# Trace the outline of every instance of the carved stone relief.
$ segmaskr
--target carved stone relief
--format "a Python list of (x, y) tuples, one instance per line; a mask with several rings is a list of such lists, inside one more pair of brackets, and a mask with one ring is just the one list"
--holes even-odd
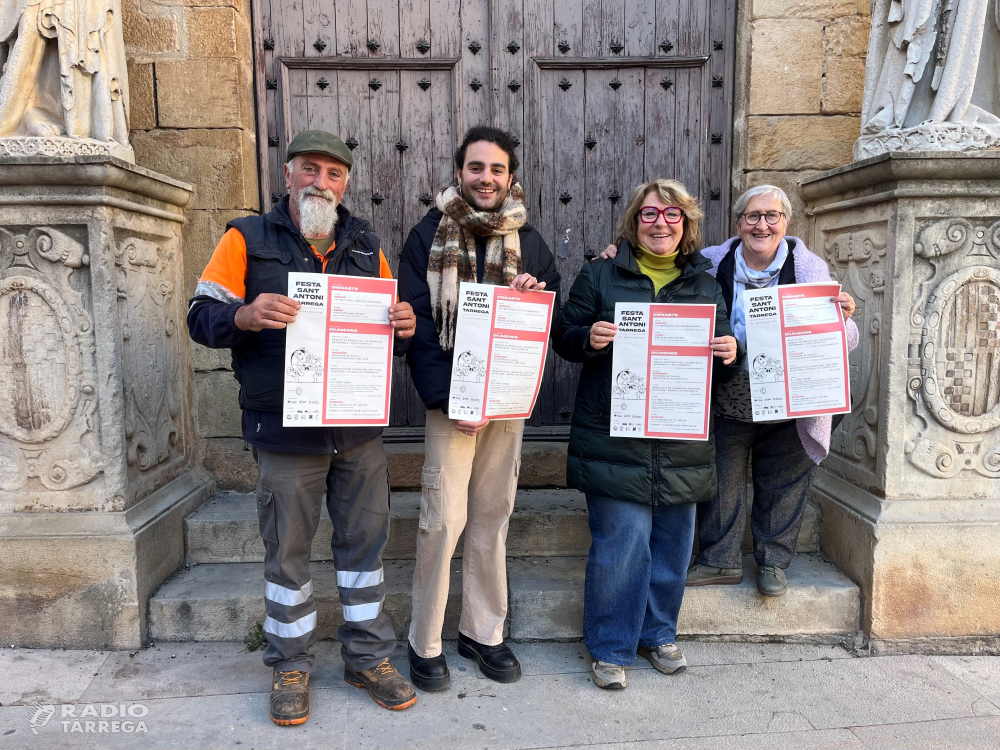
[(884, 261), (887, 243), (887, 229), (885, 221), (857, 226), (827, 230), (823, 247), (826, 259), (831, 268), (831, 274), (856, 301), (857, 309), (852, 318), (858, 327), (860, 338), (858, 347), (851, 353), (851, 394), (853, 409), (831, 437), (831, 451), (871, 471), (875, 471), (879, 415), (880, 347), (885, 281)]
[(118, 307), (122, 327), (127, 464), (145, 472), (170, 459), (172, 448), (182, 452), (181, 434), (175, 422), (180, 410), (175, 383), (180, 382), (179, 359), (173, 351), (177, 332), (174, 311), (174, 284), (165, 277), (167, 260), (161, 247), (157, 243), (130, 236), (118, 243), (116, 250)]
[(1000, 478), (1000, 336), (997, 331), (1000, 305), (1000, 222), (995, 217), (930, 220), (919, 226), (914, 251), (917, 268), (928, 268), (918, 293), (912, 308), (907, 390), (913, 407), (905, 450), (912, 465), (933, 477), (950, 478), (967, 471), (991, 478)]
[(35, 477), (49, 490), (62, 490), (84, 485), (98, 475), (102, 468), (93, 357), (95, 346), (93, 320), (86, 309), (83, 292), (88, 285), (77, 278), (90, 263), (84, 245), (68, 233), (51, 227), (36, 227), (22, 233), (0, 228), (0, 383), (5, 385), (0, 391), (0, 490), (15, 491)]

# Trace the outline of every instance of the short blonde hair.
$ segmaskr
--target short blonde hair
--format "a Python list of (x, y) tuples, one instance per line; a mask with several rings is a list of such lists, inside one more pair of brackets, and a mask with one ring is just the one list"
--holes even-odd
[(634, 247), (639, 245), (637, 228), (639, 219), (638, 215), (648, 195), (655, 192), (663, 203), (681, 208), (684, 214), (684, 229), (678, 248), (682, 257), (686, 256), (699, 249), (701, 244), (700, 221), (703, 216), (696, 199), (690, 195), (684, 186), (678, 181), (666, 179), (656, 179), (640, 185), (635, 189), (621, 217), (616, 242), (626, 240)]

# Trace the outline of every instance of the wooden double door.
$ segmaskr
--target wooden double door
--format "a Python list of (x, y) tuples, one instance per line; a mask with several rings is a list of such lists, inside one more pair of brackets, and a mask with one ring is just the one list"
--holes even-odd
[[(489, 123), (511, 132), (519, 142), (521, 166), (518, 175), (527, 195), (529, 219), (552, 249), (567, 293), (581, 265), (613, 239), (620, 214), (636, 184), (658, 177), (678, 178), (697, 197), (706, 215), (702, 233), (707, 244), (727, 237), (730, 188), (735, 0), (260, 0), (254, 5), (262, 206), (269, 207), (285, 192), (280, 168), (287, 143), (297, 131), (318, 127), (338, 134), (353, 150), (355, 161), (345, 206), (373, 223), (394, 272), (408, 231), (428, 209), (436, 192), (454, 180), (453, 153), (466, 127)], [(550, 353), (543, 390), (526, 434), (532, 438), (567, 434), (579, 370)], [(403, 438), (420, 436), (425, 412), (404, 368), (399, 368), (392, 405), (393, 435)]]

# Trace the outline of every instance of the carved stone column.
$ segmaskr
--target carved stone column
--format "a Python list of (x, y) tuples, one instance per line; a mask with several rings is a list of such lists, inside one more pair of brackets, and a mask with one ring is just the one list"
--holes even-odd
[(823, 511), (822, 550), (862, 586), (865, 600), (864, 626), (878, 651), (942, 648), (953, 651), (1000, 651), (1000, 228), (1000, 151), (974, 153), (891, 153), (842, 167), (805, 180), (802, 190), (810, 219), (810, 248), (825, 257), (836, 279), (856, 298), (861, 343), (851, 358), (852, 412), (833, 435), (831, 453), (818, 472), (813, 492)]
[(191, 199), (190, 186), (108, 156), (44, 157), (0, 157), (0, 629), (6, 642), (24, 645), (135, 648), (145, 639), (146, 599), (183, 562), (182, 518), (210, 494), (211, 484), (202, 470), (192, 470), (193, 437), (189, 391), (189, 366), (181, 279), (183, 206)]

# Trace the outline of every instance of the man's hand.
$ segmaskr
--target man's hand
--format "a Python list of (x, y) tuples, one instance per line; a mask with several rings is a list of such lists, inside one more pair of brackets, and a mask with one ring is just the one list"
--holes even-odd
[(856, 309), (856, 305), (854, 300), (850, 294), (842, 291), (837, 297), (832, 297), (831, 301), (839, 304), (842, 309), (845, 321), (849, 319)]
[(474, 436), (489, 423), (489, 419), (483, 419), (479, 421), (454, 420), (455, 429), (464, 434), (470, 436)]
[(513, 279), (510, 285), (511, 289), (523, 291), (533, 290), (540, 291), (545, 290), (546, 282), (537, 282), (537, 279), (528, 273), (522, 273)]
[(601, 254), (592, 260), (603, 259), (614, 259), (617, 254), (617, 246), (614, 244), (609, 244), (606, 248)]
[(710, 341), (710, 347), (714, 356), (722, 359), (724, 365), (729, 365), (736, 359), (737, 353), (737, 342), (735, 338), (731, 336), (714, 337)]
[(616, 324), (604, 321), (598, 321), (591, 327), (589, 340), (592, 348), (596, 350), (605, 348), (615, 337), (617, 330)]
[(264, 293), (256, 297), (253, 303), (240, 307), (235, 316), (234, 321), (237, 328), (244, 331), (258, 332), (264, 329), (284, 329), (287, 325), (295, 320), (300, 304), (296, 301), (286, 296), (272, 293)]
[(401, 339), (407, 339), (411, 337), (415, 334), (416, 320), (413, 310), (410, 304), (405, 302), (401, 302), (389, 307), (389, 319), (394, 331), (395, 336)]

